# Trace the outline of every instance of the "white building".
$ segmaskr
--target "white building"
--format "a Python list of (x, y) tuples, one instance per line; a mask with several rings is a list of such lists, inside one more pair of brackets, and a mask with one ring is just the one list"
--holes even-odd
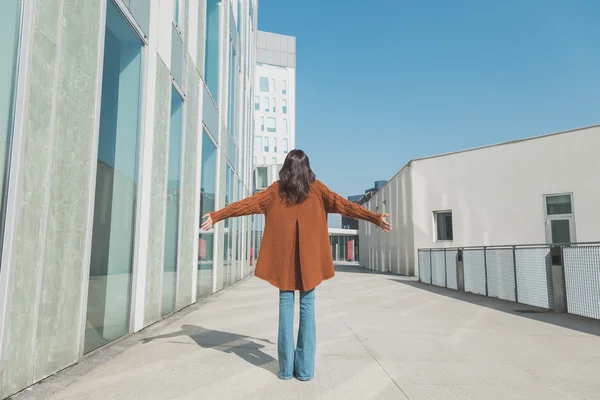
[(289, 150), (295, 149), (295, 91), (296, 45), (296, 38), (267, 32), (257, 31), (257, 42), (254, 103), (255, 124), (254, 131), (254, 165), (265, 165), (282, 164)]
[(499, 245), (511, 245), (600, 241), (600, 218), (597, 213), (600, 202), (600, 156), (600, 125), (585, 128), (411, 161), (398, 172), (365, 206), (371, 210), (391, 214), (392, 232), (386, 234), (374, 226), (361, 222), (359, 226), (360, 258), (361, 264), (371, 269), (411, 275), (417, 274), (416, 262), (418, 249), (430, 248)]

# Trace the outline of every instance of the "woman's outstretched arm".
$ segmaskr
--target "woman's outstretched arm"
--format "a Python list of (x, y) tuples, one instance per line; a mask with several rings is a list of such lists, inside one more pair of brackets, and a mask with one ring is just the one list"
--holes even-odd
[(391, 225), (385, 218), (389, 216), (389, 214), (380, 214), (372, 212), (361, 206), (342, 197), (329, 189), (326, 185), (319, 181), (316, 181), (317, 186), (321, 194), (326, 213), (336, 213), (351, 218), (364, 220), (378, 226), (387, 232), (391, 230)]
[(263, 191), (246, 198), (240, 201), (231, 204), (223, 209), (205, 214), (202, 218), (206, 219), (202, 226), (202, 230), (208, 230), (215, 224), (223, 220), (230, 218), (255, 214), (264, 214), (270, 202), (275, 189), (275, 183)]

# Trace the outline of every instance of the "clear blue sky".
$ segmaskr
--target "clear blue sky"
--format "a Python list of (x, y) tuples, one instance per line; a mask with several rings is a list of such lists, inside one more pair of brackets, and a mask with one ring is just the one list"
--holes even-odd
[(361, 193), (379, 179), (390, 179), (409, 159), (600, 123), (600, 0), (448, 0), (320, 1), (259, 0), (259, 29), (297, 37), (297, 147), (307, 151), (318, 178), (344, 196)]

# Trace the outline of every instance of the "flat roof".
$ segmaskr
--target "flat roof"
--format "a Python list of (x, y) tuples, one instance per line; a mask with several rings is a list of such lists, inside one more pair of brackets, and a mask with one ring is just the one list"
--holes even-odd
[(382, 190), (398, 175), (413, 162), (449, 156), (463, 153), (476, 151), (496, 147), (514, 144), (561, 135), (596, 128), (600, 128), (600, 124), (587, 126), (545, 134), (519, 139), (482, 146), (435, 155), (417, 158), (412, 159), (408, 162), (389, 179), (386, 184), (374, 193), (373, 196), (377, 193)]

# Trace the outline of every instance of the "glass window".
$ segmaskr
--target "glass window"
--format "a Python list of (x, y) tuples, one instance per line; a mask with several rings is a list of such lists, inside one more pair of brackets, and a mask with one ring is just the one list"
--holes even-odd
[(283, 119), (284, 130), (284, 134), (288, 135), (287, 134), (289, 133), (288, 128), (288, 121), (287, 119)]
[(275, 78), (271, 78), (271, 83), (272, 87), (270, 88), (273, 92), (277, 91), (275, 89)]
[(227, 160), (232, 164), (233, 168), (235, 168), (237, 164), (237, 148), (233, 138), (230, 134), (225, 135), (227, 139), (226, 156)]
[(569, 219), (554, 219), (550, 221), (550, 225), (552, 237), (552, 244), (567, 244), (572, 242), (570, 233), (571, 227), (571, 223)]
[(453, 239), (452, 211), (445, 212), (434, 212), (435, 217), (437, 236), (437, 241), (452, 241)]
[(235, 123), (236, 101), (236, 82), (237, 70), (236, 66), (237, 60), (237, 54), (234, 47), (231, 37), (229, 41), (230, 51), (229, 75), (229, 79), (228, 108), (228, 128), (230, 133), (235, 136), (235, 130), (236, 132)]
[(182, 30), (183, 29), (182, 25), (183, 19), (183, 0), (174, 0), (174, 21), (177, 26)]
[(22, 0), (3, 0), (2, 13), (0, 28), (0, 32), (2, 39), (0, 42), (0, 54), (4, 54), (0, 59), (0, 204), (2, 207), (0, 211), (0, 247), (3, 242), (3, 230), (5, 208), (4, 208), (7, 183), (9, 156), (12, 143), (14, 100), (15, 96), (17, 59), (19, 54), (18, 49)]
[(283, 99), (282, 102), (282, 110), (283, 114), (287, 114), (287, 100)]
[(269, 112), (270, 110), (270, 101), (269, 97), (264, 97), (263, 100), (265, 106), (264, 111)]
[(179, 216), (180, 210), (181, 170), (182, 156), (181, 152), (182, 146), (183, 100), (176, 90), (172, 89), (170, 129), (169, 142), (167, 190), (165, 239), (164, 258), (163, 285), (163, 293), (162, 314), (163, 316), (175, 310), (177, 265)]
[(278, 150), (277, 147), (277, 138), (274, 138), (273, 141), (273, 150), (276, 154)]
[(260, 98), (259, 96), (255, 96), (255, 105), (254, 109), (257, 110), (261, 109), (260, 108)]
[(565, 195), (561, 195), (547, 196), (546, 199), (547, 215), (557, 215), (572, 214), (572, 206), (571, 195), (567, 194)]
[(255, 146), (254, 148), (254, 152), (258, 154), (258, 153), (262, 152), (262, 136), (255, 136), (254, 141)]
[(269, 152), (269, 139), (268, 137), (264, 137), (264, 152)]
[(287, 154), (289, 150), (288, 147), (288, 139), (283, 139), (283, 152)]
[(219, 67), (220, 31), (220, 18), (221, 0), (207, 0), (207, 7), (205, 51), (205, 77), (207, 86), (216, 104), (219, 104), (219, 95), (218, 91), (219, 83)]
[(287, 84), (286, 80), (283, 80), (282, 83), (282, 94), (287, 94)]
[(89, 352), (128, 333), (130, 318), (132, 267), (135, 231), (137, 184), (138, 146), (140, 131), (140, 96), (142, 72), (142, 43), (112, 1), (108, 1), (107, 6), (102, 85), (94, 212), (84, 351)]
[[(232, 225), (232, 219), (226, 219), (223, 224), (224, 228), (224, 236), (223, 257), (226, 273), (224, 274), (225, 278), (225, 283), (226, 287), (230, 283), (227, 278), (229, 269), (227, 266), (231, 264), (232, 260), (232, 237), (231, 233)], [(229, 164), (226, 164), (226, 172), (225, 195), (225, 207), (235, 201), (233, 197), (233, 172)]]
[(170, 70), (174, 80), (176, 81), (180, 88), (183, 86), (183, 69), (184, 47), (182, 38), (179, 32), (177, 27), (173, 25), (172, 27), (171, 56), (171, 66)]
[(271, 162), (273, 163), (271, 164), (277, 164), (277, 158), (275, 157), (273, 157)]
[(261, 131), (265, 132), (265, 119), (262, 115), (260, 118), (261, 122)]
[(266, 123), (267, 121), (267, 131), (270, 132), (276, 132), (276, 118), (272, 117), (268, 117)]
[(244, 19), (243, 20), (242, 13), (242, 1), (240, 0), (238, 0), (237, 14), (236, 18), (237, 22), (237, 30), (238, 34), (240, 37), (241, 38), (243, 34), (242, 33), (242, 23)]
[(272, 112), (276, 112), (276, 99), (274, 98), (272, 98)]
[(132, 15), (144, 33), (147, 38), (149, 33), (150, 15), (150, 2), (143, 0), (129, 0), (124, 2), (129, 9)]
[(332, 252), (333, 260), (337, 261), (338, 259), (338, 243), (339, 241), (337, 236), (330, 236), (330, 240), (332, 248)]
[[(260, 167), (256, 169), (257, 175), (257, 188), (259, 189), (263, 189), (268, 187), (268, 169), (265, 167)], [(264, 163), (265, 165), (266, 163), (266, 159)]]
[(269, 79), (266, 77), (260, 77), (260, 91), (263, 92), (269, 92)]
[[(215, 206), (217, 154), (217, 150), (215, 145), (210, 138), (208, 133), (204, 129), (202, 137), (202, 154), (201, 179), (200, 183), (201, 187), (200, 212), (201, 216), (215, 210)], [(207, 231), (209, 232), (200, 231), (198, 247), (198, 267), (197, 290), (197, 297), (200, 298), (212, 293), (213, 285), (213, 260), (214, 238), (214, 230)], [(201, 226), (203, 220), (201, 219), (199, 226)]]

